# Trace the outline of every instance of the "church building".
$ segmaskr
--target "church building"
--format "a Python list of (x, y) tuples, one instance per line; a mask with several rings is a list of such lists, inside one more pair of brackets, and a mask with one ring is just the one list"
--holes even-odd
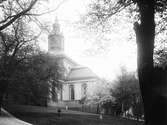
[(62, 88), (58, 93), (58, 103), (56, 103), (62, 105), (60, 106), (70, 105), (75, 106), (75, 104), (78, 104), (85, 98), (89, 95), (91, 95), (91, 90), (94, 85), (98, 82), (100, 81), (100, 80), (96, 74), (92, 72), (92, 70), (87, 67), (83, 66), (80, 65), (69, 57), (64, 53), (64, 38), (60, 30), (60, 26), (58, 23), (58, 21), (55, 21), (57, 22), (53, 25), (53, 29), (52, 31), (48, 37), (48, 52), (58, 59), (58, 64), (61, 69), (62, 73), (61, 72), (62, 76), (59, 80), (61, 82)]

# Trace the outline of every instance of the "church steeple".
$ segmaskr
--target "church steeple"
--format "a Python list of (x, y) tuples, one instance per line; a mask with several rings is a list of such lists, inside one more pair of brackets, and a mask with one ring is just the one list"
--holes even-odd
[(60, 23), (59, 25), (58, 20), (56, 17), (55, 22), (52, 27), (52, 31), (49, 35), (48, 38), (48, 52), (55, 54), (63, 53), (64, 51), (64, 37), (61, 32), (60, 27)]

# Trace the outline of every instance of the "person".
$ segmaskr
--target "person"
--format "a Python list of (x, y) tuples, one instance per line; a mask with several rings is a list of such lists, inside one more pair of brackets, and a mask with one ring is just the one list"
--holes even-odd
[(99, 117), (102, 121), (104, 113), (104, 107), (103, 109), (100, 105), (100, 116)]
[(58, 117), (61, 117), (61, 109), (59, 108), (57, 112), (58, 112)]
[(66, 110), (68, 110), (68, 105), (66, 105)]
[(100, 113), (99, 117), (102, 121), (103, 117), (102, 113)]

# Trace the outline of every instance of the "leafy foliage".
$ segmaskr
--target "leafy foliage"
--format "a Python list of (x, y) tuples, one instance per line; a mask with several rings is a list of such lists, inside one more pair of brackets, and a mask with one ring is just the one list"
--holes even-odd
[(115, 97), (117, 104), (122, 110), (122, 112), (126, 112), (124, 111), (129, 110), (129, 108), (134, 107), (135, 111), (138, 112), (142, 110), (141, 108), (142, 102), (140, 92), (138, 80), (135, 75), (134, 73), (129, 73), (124, 69), (122, 69), (121, 74), (118, 78), (116, 82), (115, 81), (115, 86), (111, 90), (111, 94), (114, 98)]
[(13, 24), (12, 24), (11, 28), (6, 31), (0, 33), (1, 38), (0, 45), (1, 43), (0, 55), (1, 65), (0, 63), (1, 73), (2, 80), (4, 76), (5, 77), (11, 77), (12, 74), (17, 67), (19, 65), (23, 62), (25, 62), (28, 57), (29, 59), (29, 56), (34, 54), (38, 51), (38, 47), (35, 44), (35, 42), (36, 36), (32, 35), (28, 27), (26, 27), (24, 20), (20, 19)]
[[(26, 20), (23, 19), (25, 18), (19, 18), (8, 28), (0, 34), (1, 35), (0, 48), (1, 46), (0, 53), (0, 61), (1, 59), (0, 68), (0, 89), (4, 91), (3, 95), (6, 91), (8, 88), (8, 94), (7, 96), (15, 102), (27, 104), (33, 104), (38, 105), (42, 104), (42, 105), (46, 104), (47, 99), (51, 91), (50, 92), (50, 87), (53, 85), (58, 88), (57, 83), (58, 72), (57, 67), (56, 59), (55, 59), (50, 55), (41, 52), (36, 44), (36, 40), (39, 36), (34, 35), (27, 24)], [(55, 93), (54, 89), (52, 92)]]
[(86, 102), (87, 100), (89, 104), (90, 103), (96, 104), (101, 103), (108, 99), (108, 100), (112, 100), (113, 98), (108, 95), (110, 95), (110, 91), (108, 90), (110, 90), (111, 86), (110, 82), (104, 79), (102, 80), (94, 85), (95, 86), (91, 87), (91, 91), (90, 89), (91, 92), (87, 94)]
[[(136, 10), (138, 13), (139, 20), (135, 21), (134, 25), (134, 29), (136, 34), (136, 38), (138, 54), (138, 74), (139, 78), (140, 88), (142, 95), (144, 106), (145, 112), (144, 110), (145, 116), (145, 124), (159, 124), (163, 125), (167, 123), (167, 120), (165, 119), (166, 113), (166, 93), (164, 88), (166, 88), (166, 83), (164, 79), (165, 73), (166, 72), (162, 68), (158, 68), (154, 67), (153, 62), (153, 58), (154, 44), (156, 40), (161, 40), (156, 38), (155, 40), (155, 34), (160, 33), (166, 30), (165, 25), (166, 27), (166, 15), (167, 1), (165, 0), (117, 0), (110, 9), (110, 7), (105, 6), (106, 0), (97, 0), (97, 2), (93, 8), (91, 12), (93, 12), (92, 17), (93, 21), (91, 20), (93, 22), (103, 22), (108, 19), (112, 16), (121, 11), (125, 8), (131, 7), (131, 5), (135, 6)], [(158, 21), (163, 23), (164, 24), (158, 23), (157, 19), (155, 23), (156, 14), (159, 14), (159, 16), (162, 20)], [(110, 4), (110, 0), (107, 0), (108, 4)], [(100, 12), (100, 15), (96, 14)], [(160, 77), (160, 74), (164, 76)], [(155, 78), (153, 78), (157, 75), (159, 75)], [(155, 26), (159, 26), (160, 27), (155, 27)]]
[(165, 68), (167, 66), (167, 62), (166, 61), (167, 57), (166, 48), (162, 49), (160, 51), (160, 49), (155, 52), (154, 58), (155, 62), (154, 60), (156, 66), (160, 66)]
[(14, 81), (11, 82), (15, 84), (12, 84), (10, 85), (8, 91), (8, 100), (12, 99), (13, 102), (18, 103), (25, 104), (42, 105), (46, 105), (48, 99), (50, 99), (49, 96), (53, 97), (52, 96), (55, 92), (52, 91), (51, 87), (52, 87), (54, 83), (56, 85), (53, 87), (60, 88), (60, 83), (59, 85), (57, 81), (58, 73), (58, 67), (56, 63), (56, 60), (53, 60), (53, 58), (47, 54), (45, 54), (39, 53), (41, 54), (34, 55), (29, 59), (28, 59), (26, 63), (21, 65), (17, 70), (15, 73), (14, 77), (13, 75)]
[[(116, 18), (121, 13), (126, 10), (126, 14), (129, 18), (130, 21), (132, 18), (133, 22), (132, 23), (137, 22), (135, 21), (140, 22), (140, 19), (141, 15), (139, 12), (139, 8), (140, 4), (142, 6), (149, 4), (153, 4), (151, 5), (155, 6), (156, 19), (156, 34), (161, 33), (159, 32), (165, 31), (166, 27), (167, 10), (166, 8), (167, 2), (164, 0), (153, 0), (149, 1), (145, 0), (115, 0), (117, 1), (111, 0), (94, 0), (89, 6), (89, 10), (88, 14), (84, 17), (84, 22), (87, 26), (92, 27), (92, 26), (96, 27), (95, 30), (97, 27), (101, 27), (97, 29), (101, 29), (104, 31), (107, 28), (108, 31), (108, 25), (111, 25), (110, 28), (112, 28), (111, 22), (113, 23), (113, 21), (111, 21), (111, 17), (114, 18)], [(122, 15), (123, 16), (125, 13)]]

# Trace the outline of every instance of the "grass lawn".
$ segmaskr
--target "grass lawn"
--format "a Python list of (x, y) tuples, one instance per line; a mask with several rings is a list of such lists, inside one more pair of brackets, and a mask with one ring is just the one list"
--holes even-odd
[(101, 120), (98, 115), (86, 114), (78, 113), (74, 113), (70, 111), (66, 112), (62, 111), (61, 117), (59, 118), (57, 114), (57, 109), (53, 108), (44, 108), (32, 106), (14, 106), (10, 107), (7, 107), (8, 111), (10, 112), (18, 118), (24, 121), (31, 123), (35, 125), (143, 125), (143, 123), (141, 122), (134, 121), (111, 116), (103, 116), (105, 117)]

